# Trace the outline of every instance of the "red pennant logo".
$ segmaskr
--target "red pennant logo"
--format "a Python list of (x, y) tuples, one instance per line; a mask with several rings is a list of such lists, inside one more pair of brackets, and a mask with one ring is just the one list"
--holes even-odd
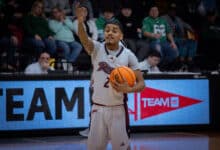
[(157, 115), (168, 112), (183, 108), (184, 107), (190, 106), (202, 102), (201, 100), (194, 99), (180, 95), (175, 94), (168, 92), (162, 91), (160, 90), (147, 87), (140, 93), (135, 93), (135, 99), (134, 110), (129, 109), (129, 113), (134, 115), (134, 120), (138, 120), (138, 111), (140, 112), (139, 119), (143, 119)]

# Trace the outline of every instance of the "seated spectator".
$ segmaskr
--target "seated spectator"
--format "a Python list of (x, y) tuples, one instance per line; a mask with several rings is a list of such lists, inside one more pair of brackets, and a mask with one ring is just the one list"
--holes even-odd
[(55, 70), (51, 67), (50, 66), (50, 61), (49, 63), (50, 58), (50, 54), (46, 52), (42, 52), (39, 56), (38, 61), (28, 65), (25, 69), (24, 73), (27, 74), (48, 74), (49, 69), (50, 70)]
[[(125, 2), (121, 7), (121, 11), (118, 17), (116, 18), (119, 20), (122, 25), (124, 33), (123, 39), (128, 48), (132, 50), (136, 55), (138, 58), (139, 60), (140, 56), (138, 55), (137, 54), (137, 48), (141, 40), (140, 39), (139, 35), (141, 35), (141, 29), (138, 27), (140, 27), (137, 23), (136, 18), (137, 17), (133, 15), (133, 12), (131, 4), (129, 2)], [(142, 44), (147, 46), (147, 43)], [(139, 55), (144, 55), (142, 54), (141, 54)]]
[(51, 30), (55, 33), (54, 37), (56, 41), (57, 47), (57, 48), (62, 50), (64, 54), (64, 56), (67, 61), (68, 62), (72, 64), (72, 65), (68, 66), (70, 72), (73, 69), (73, 64), (76, 60), (80, 53), (82, 49), (82, 48), (81, 44), (76, 41), (75, 40), (73, 33), (74, 31), (76, 34), (76, 28), (73, 23), (69, 18), (65, 16), (65, 14), (62, 9), (56, 7), (52, 9), (52, 17), (49, 21), (49, 26)]
[(8, 0), (5, 6), (5, 10), (4, 11), (6, 15), (6, 17), (9, 21), (10, 24), (16, 24), (18, 26), (21, 24), (22, 18), (24, 14), (24, 12), (22, 4), (21, 5), (20, 0)]
[(21, 5), (19, 0), (8, 0), (6, 5), (5, 8), (5, 12), (9, 30), (10, 30), (10, 32), (18, 38), (18, 45), (21, 46), (22, 44), (23, 37), (23, 33), (22, 26), (21, 26), (24, 13), (23, 6)]
[(218, 12), (217, 14), (217, 10), (209, 10), (207, 13), (206, 18), (203, 22), (201, 26), (201, 38), (211, 39), (212, 40), (217, 40), (215, 39), (219, 40), (220, 38), (220, 18)]
[(159, 65), (161, 59), (161, 55), (158, 51), (154, 50), (153, 50), (149, 51), (149, 52), (146, 59), (144, 59), (141, 63), (140, 61), (139, 66), (140, 70), (145, 71), (147, 71), (149, 73), (157, 73), (161, 72), (158, 66), (158, 63)]
[(0, 66), (2, 70), (9, 71), (15, 71), (17, 66), (15, 59), (15, 54), (18, 47), (19, 43), (18, 37), (10, 30), (9, 26), (9, 22), (7, 18), (7, 14), (3, 12), (2, 11), (2, 15), (0, 17), (0, 53), (6, 53), (6, 55), (5, 59), (2, 59), (1, 62), (1, 66)]
[(47, 51), (52, 57), (55, 54), (56, 50), (56, 45), (55, 41), (53, 37), (54, 34), (52, 30), (49, 28), (47, 18), (45, 18), (43, 9), (44, 7), (43, 3), (40, 1), (35, 1), (33, 4), (32, 8), (30, 13), (24, 17), (24, 27), (23, 25), (24, 33), (24, 39), (25, 37), (24, 46), (28, 46), (28, 50), (32, 50), (33, 47), (34, 51), (30, 53), (32, 53), (33, 56), (35, 54), (38, 55), (43, 51)]
[(98, 41), (104, 41), (104, 27), (106, 22), (108, 21), (117, 20), (115, 17), (114, 10), (113, 8), (105, 6), (107, 7), (103, 9), (103, 11), (102, 15), (98, 18), (96, 20), (96, 24), (98, 31)]
[(206, 15), (205, 19), (201, 24), (201, 28), (199, 34), (199, 46), (198, 50), (204, 55), (203, 64), (202, 68), (203, 67), (205, 66), (205, 68), (210, 70), (215, 69), (217, 68), (220, 63), (220, 58), (216, 50), (218, 50), (220, 47), (220, 42), (219, 44), (220, 38), (220, 18), (218, 12), (217, 14), (217, 10), (209, 10)]
[(167, 14), (161, 17), (163, 18), (167, 21), (170, 26), (172, 30), (172, 33), (174, 37), (174, 39), (178, 47), (179, 53), (179, 61), (180, 65), (179, 67), (181, 68), (186, 65), (189, 71), (195, 69), (195, 65), (193, 61), (194, 58), (196, 54), (197, 46), (197, 42), (195, 38), (195, 34), (194, 31), (190, 25), (185, 22), (179, 17), (176, 14), (176, 5), (175, 3), (171, 3)]
[(120, 10), (120, 6), (122, 1), (120, 0), (88, 0), (91, 1), (93, 10), (94, 18), (96, 18), (100, 17), (100, 16), (105, 8), (108, 7), (114, 8), (115, 12), (114, 10), (115, 15), (118, 15)]
[[(22, 10), (24, 13), (25, 14), (29, 13), (30, 12), (33, 5), (33, 3), (37, 0), (19, 0), (19, 4), (22, 6)], [(44, 0), (40, 0), (42, 1)]]
[(43, 0), (44, 2), (45, 8), (45, 12), (48, 17), (50, 13), (54, 7), (58, 7), (63, 10), (65, 14), (69, 16), (72, 15), (72, 10), (70, 6), (69, 0)]
[[(90, 19), (89, 11), (87, 7), (88, 6), (82, 5), (80, 5), (80, 7), (85, 9), (84, 20), (84, 27), (86, 31), (88, 36), (93, 40), (98, 40), (98, 31), (94, 20), (92, 19)], [(77, 34), (78, 32), (78, 21), (77, 19), (73, 21), (74, 25), (76, 28)]]
[[(10, 39), (10, 47), (6, 48), (9, 50), (7, 54), (8, 62), (9, 64), (18, 70), (21, 69), (20, 66), (19, 58), (16, 56), (19, 56), (19, 52), (20, 53), (23, 40), (23, 32), (21, 24), (23, 18), (24, 12), (23, 7), (20, 2), (20, 0), (8, 0), (4, 8), (5, 8), (4, 11), (5, 17), (7, 24), (7, 28), (9, 29), (6, 29), (8, 33), (12, 36)], [(9, 68), (11, 68), (10, 66)]]
[(143, 36), (149, 40), (150, 42), (150, 48), (156, 50), (160, 52), (162, 57), (161, 58), (161, 64), (160, 62), (161, 69), (168, 70), (172, 70), (174, 62), (178, 56), (178, 50), (173, 37), (172, 34), (171, 30), (167, 22), (159, 16), (159, 11), (157, 6), (153, 5), (152, 7), (151, 5), (149, 12), (149, 16), (144, 19), (143, 22), (142, 30), (143, 32)]
[(0, 12), (1, 14), (1, 10), (4, 8), (5, 4), (5, 0), (0, 0)]

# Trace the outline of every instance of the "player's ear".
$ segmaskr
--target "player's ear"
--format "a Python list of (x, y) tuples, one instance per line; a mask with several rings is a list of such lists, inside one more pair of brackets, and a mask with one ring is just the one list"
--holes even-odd
[(120, 40), (123, 40), (123, 33), (121, 33)]

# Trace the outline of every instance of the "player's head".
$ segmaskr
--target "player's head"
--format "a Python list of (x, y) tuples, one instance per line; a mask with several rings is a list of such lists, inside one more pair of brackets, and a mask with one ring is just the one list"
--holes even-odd
[(113, 44), (117, 43), (123, 39), (123, 29), (121, 23), (117, 20), (110, 20), (112, 21), (107, 21), (105, 25), (104, 32), (105, 37), (105, 41), (108, 45), (109, 42), (109, 44)]

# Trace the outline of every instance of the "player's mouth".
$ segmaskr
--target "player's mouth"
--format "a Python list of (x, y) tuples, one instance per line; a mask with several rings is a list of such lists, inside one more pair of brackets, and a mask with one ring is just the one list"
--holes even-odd
[(111, 41), (115, 39), (111, 36), (107, 36), (106, 39), (106, 40)]

